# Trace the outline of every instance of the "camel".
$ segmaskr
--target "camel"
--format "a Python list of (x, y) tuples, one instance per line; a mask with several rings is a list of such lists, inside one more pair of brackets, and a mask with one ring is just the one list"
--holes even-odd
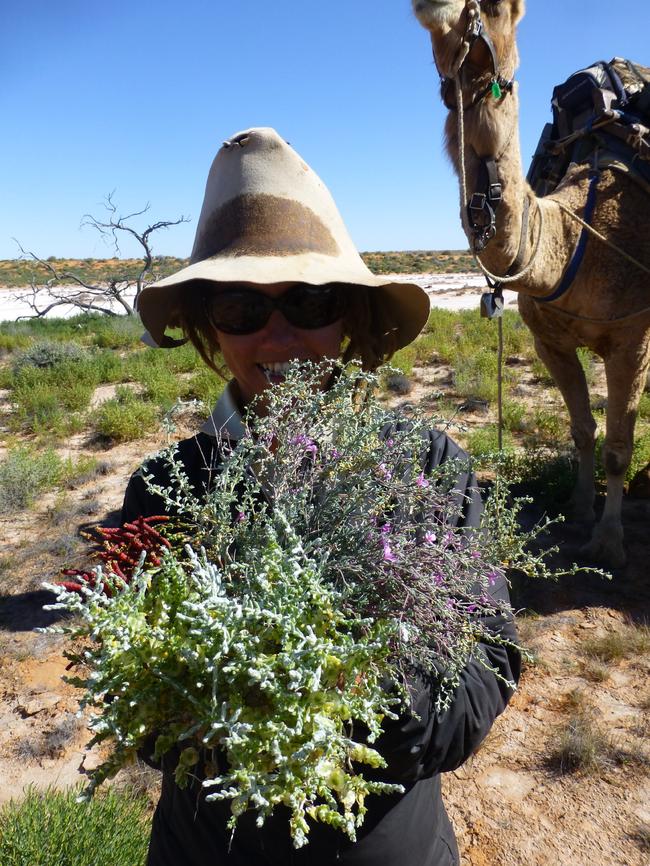
[[(501, 186), (501, 199), (493, 226), (470, 232), (470, 243), (486, 270), (495, 275), (513, 274), (506, 287), (517, 291), (520, 314), (533, 334), (536, 351), (554, 379), (567, 406), (580, 465), (571, 504), (574, 518), (594, 522), (594, 468), (596, 425), (591, 409), (586, 379), (575, 349), (586, 346), (603, 359), (607, 384), (607, 408), (603, 458), (607, 479), (607, 492), (603, 513), (582, 553), (591, 559), (620, 567), (625, 561), (621, 513), (625, 476), (631, 460), (636, 415), (650, 360), (650, 234), (644, 222), (650, 211), (647, 191), (622, 171), (606, 167), (596, 180), (596, 203), (591, 225), (619, 248), (619, 253), (602, 241), (588, 234), (584, 257), (570, 289), (555, 301), (539, 301), (553, 294), (567, 268), (583, 227), (569, 212), (584, 216), (590, 178), (590, 166), (573, 164), (553, 194), (538, 198), (523, 177), (518, 132), (518, 91), (514, 76), (518, 61), (516, 28), (524, 13), (524, 0), (411, 0), (416, 17), (430, 34), (435, 62), (441, 77), (443, 98), (450, 109), (445, 128), (447, 151), (461, 180), (461, 215), (466, 232), (470, 231), (466, 205), (473, 190), (484, 189), (496, 179), (480, 166), (482, 160), (491, 159)], [(488, 38), (475, 38), (478, 21)], [(636, 264), (620, 255), (621, 248), (636, 260)], [(463, 161), (461, 157), (461, 135), (464, 139)], [(461, 111), (457, 107), (462, 92)]]

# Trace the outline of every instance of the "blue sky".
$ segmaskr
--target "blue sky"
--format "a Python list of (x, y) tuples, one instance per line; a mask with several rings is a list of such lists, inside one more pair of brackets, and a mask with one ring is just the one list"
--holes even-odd
[[(302, 0), (215, 0), (211, 2), (155, 0), (98, 2), (91, 0), (4, 0), (0, 17), (0, 107), (4, 121), (0, 144), (0, 259), (19, 255), (13, 237), (42, 256), (106, 257), (113, 252), (89, 229), (79, 228), (84, 213), (100, 214), (103, 197), (112, 191), (121, 212), (137, 210), (149, 201), (152, 220), (189, 216), (192, 222), (156, 236), (154, 253), (188, 256), (210, 163), (224, 137), (252, 125), (273, 125), (325, 179), (360, 250), (464, 248), (466, 244), (459, 225), (457, 183), (442, 149), (443, 112), (427, 35), (412, 16), (409, 0)], [(621, 55), (650, 66), (650, 12), (645, 2), (592, 0), (528, 0), (528, 12), (519, 29), (522, 154), (527, 165), (549, 112), (551, 89), (571, 72), (598, 59)], [(123, 256), (135, 252), (125, 243)]]

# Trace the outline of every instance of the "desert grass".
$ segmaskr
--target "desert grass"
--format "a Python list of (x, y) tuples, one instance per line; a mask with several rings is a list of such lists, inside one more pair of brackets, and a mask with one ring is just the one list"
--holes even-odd
[(579, 650), (586, 659), (599, 662), (603, 664), (614, 663), (627, 659), (636, 659), (640, 657), (650, 655), (650, 627), (645, 624), (630, 624), (621, 625), (603, 635), (583, 641), (579, 646)]
[(52, 790), (38, 791), (31, 789), (21, 801), (11, 801), (0, 809), (0, 862), (5, 866), (52, 866), (56, 864), (72, 866), (144, 866), (149, 832), (148, 802), (144, 797), (122, 790), (109, 789), (88, 803), (77, 803), (79, 790), (56, 791)]

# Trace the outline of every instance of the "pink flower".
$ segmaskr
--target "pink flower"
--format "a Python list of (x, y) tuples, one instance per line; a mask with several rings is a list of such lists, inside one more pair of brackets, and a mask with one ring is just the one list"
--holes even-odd
[(397, 558), (393, 552), (389, 544), (385, 541), (383, 545), (383, 560), (390, 562), (395, 562)]
[(388, 481), (392, 479), (392, 472), (388, 469), (384, 463), (380, 463), (378, 468), (384, 479)]
[(243, 522), (246, 518), (245, 512), (239, 511), (237, 514), (236, 518), (236, 522), (239, 523)]
[(425, 478), (422, 471), (416, 480), (416, 485), (421, 488), (426, 488), (430, 486), (430, 482)]
[(430, 531), (427, 531), (424, 536), (424, 539), (425, 543), (431, 544), (435, 543), (436, 539), (436, 534)]

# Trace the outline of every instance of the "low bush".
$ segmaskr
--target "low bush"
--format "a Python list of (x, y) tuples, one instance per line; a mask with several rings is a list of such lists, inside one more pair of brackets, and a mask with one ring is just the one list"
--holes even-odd
[(415, 345), (409, 345), (397, 351), (391, 360), (391, 366), (400, 371), (403, 375), (408, 376), (412, 373), (416, 360), (417, 353)]
[(455, 390), (459, 396), (487, 401), (491, 403), (495, 402), (497, 398), (497, 371), (496, 356), (492, 350), (484, 347), (471, 354), (456, 359), (454, 371), (454, 384)]
[(193, 399), (202, 401), (210, 412), (225, 387), (225, 381), (213, 371), (205, 366), (200, 368), (189, 378), (185, 381), (185, 397), (188, 399)]
[(24, 446), (19, 446), (9, 451), (6, 457), (0, 463), (0, 513), (10, 513), (28, 507), (42, 491), (56, 486), (63, 474), (63, 463), (54, 450), (34, 450)]
[(91, 334), (92, 344), (101, 349), (130, 349), (140, 346), (143, 329), (142, 324), (138, 316), (105, 316), (93, 323)]
[(511, 432), (521, 432), (526, 430), (528, 426), (526, 419), (526, 409), (523, 403), (512, 400), (504, 400), (502, 412), (504, 429)]
[(605, 733), (594, 723), (586, 712), (578, 709), (565, 726), (559, 728), (556, 734), (557, 740), (550, 750), (548, 760), (551, 767), (562, 773), (582, 772), (587, 773), (598, 773), (611, 763), (613, 747)]
[(117, 388), (115, 397), (102, 403), (93, 415), (93, 422), (95, 430), (101, 435), (110, 439), (117, 443), (136, 440), (145, 436), (154, 430), (158, 424), (158, 408), (152, 404), (145, 402), (128, 387), (123, 386)]
[[(496, 424), (489, 424), (472, 431), (467, 438), (467, 451), (471, 454), (473, 458), (482, 459), (498, 451), (498, 430)], [(513, 451), (513, 442), (510, 433), (506, 430), (503, 434), (503, 446), (505, 451)]]
[(87, 355), (87, 351), (76, 342), (46, 340), (34, 343), (28, 348), (18, 354), (14, 360), (13, 367), (14, 374), (18, 373), (26, 367), (50, 368), (63, 363), (72, 363), (82, 361)]
[(78, 790), (58, 791), (50, 789), (40, 792), (30, 788), (22, 801), (11, 801), (0, 809), (0, 863), (4, 866), (112, 866), (144, 866), (149, 832), (148, 804), (146, 799), (128, 792), (111, 789), (87, 803), (77, 803)]

